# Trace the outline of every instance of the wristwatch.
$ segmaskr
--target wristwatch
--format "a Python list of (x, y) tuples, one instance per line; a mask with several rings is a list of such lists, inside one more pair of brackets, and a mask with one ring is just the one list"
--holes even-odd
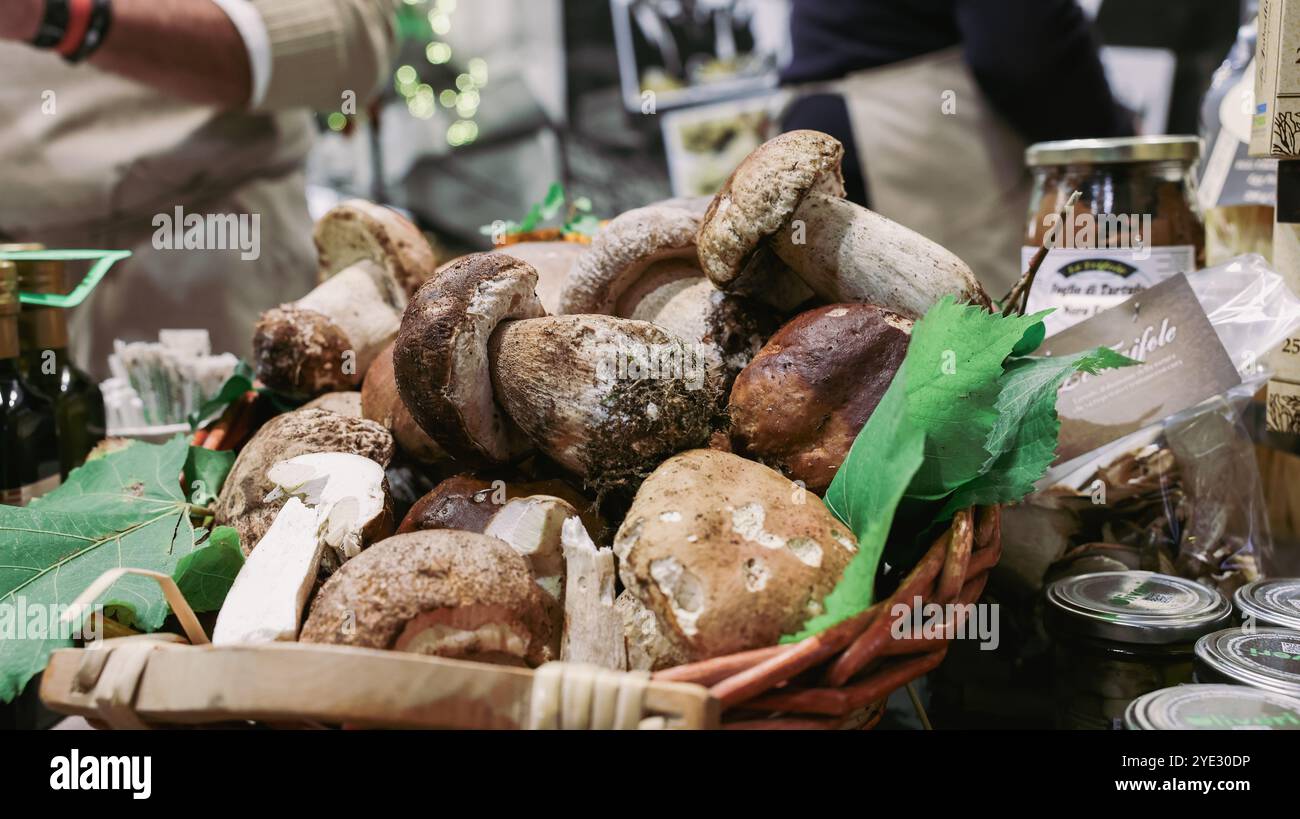
[(45, 11), (32, 44), (39, 48), (56, 51), (68, 62), (77, 63), (86, 59), (102, 45), (112, 23), (112, 0), (45, 0)]

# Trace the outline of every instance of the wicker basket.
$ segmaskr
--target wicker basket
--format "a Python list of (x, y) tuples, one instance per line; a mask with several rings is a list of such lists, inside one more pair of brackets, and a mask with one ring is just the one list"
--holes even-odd
[[(887, 695), (938, 666), (946, 652), (947, 640), (893, 639), (888, 614), (896, 603), (974, 603), (1000, 554), (1000, 516), (997, 507), (961, 511), (890, 597), (857, 616), (799, 643), (738, 653), (647, 675), (552, 663), (536, 671), (388, 651), (293, 643), (213, 647), (170, 577), (146, 572), (161, 584), (189, 640), (168, 633), (105, 640), (100, 647), (55, 651), (43, 678), (40, 694), (47, 707), (113, 727), (221, 724), (250, 721), (283, 727), (332, 725), (425, 728), (621, 728), (754, 729), (869, 728), (879, 721)], [(92, 600), (125, 571), (115, 569), (87, 591)]]

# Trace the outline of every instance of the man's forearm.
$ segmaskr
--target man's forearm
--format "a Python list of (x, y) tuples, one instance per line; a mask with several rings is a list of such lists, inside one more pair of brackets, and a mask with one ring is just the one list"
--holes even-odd
[[(112, 26), (102, 46), (88, 61), (97, 67), (195, 102), (233, 108), (247, 104), (251, 90), (250, 66), (245, 44), (230, 18), (210, 0), (114, 0)], [(0, 38), (28, 42), (35, 36), (44, 10), (44, 0), (3, 0), (0, 4)]]

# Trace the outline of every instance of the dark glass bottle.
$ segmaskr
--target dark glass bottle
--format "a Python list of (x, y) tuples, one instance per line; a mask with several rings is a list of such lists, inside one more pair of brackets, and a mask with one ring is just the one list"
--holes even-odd
[(58, 486), (60, 477), (54, 413), (51, 402), (31, 387), (21, 375), (18, 323), (19, 307), (16, 269), (12, 262), (0, 261), (0, 504), (21, 505)]
[[(83, 463), (88, 453), (105, 435), (105, 412), (103, 399), (98, 384), (71, 362), (67, 354), (68, 338), (66, 315), (62, 309), (25, 306), (19, 316), (20, 345), (22, 350), (22, 371), (28, 383), (53, 403), (56, 422), (56, 434), (61, 475), (65, 480), (70, 471)], [(18, 261), (17, 266), (20, 290), (33, 293), (62, 293), (64, 289), (64, 266), (62, 262)], [(23, 249), (42, 249), (38, 246), (24, 246)]]

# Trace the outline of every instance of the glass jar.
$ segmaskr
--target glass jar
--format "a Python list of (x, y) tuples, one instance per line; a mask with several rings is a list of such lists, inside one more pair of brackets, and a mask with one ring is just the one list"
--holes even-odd
[[(1035, 175), (1022, 260), (1023, 270), (1050, 234), (1052, 248), (1036, 276), (1028, 301), (1028, 312), (1057, 308), (1046, 321), (1049, 334), (1058, 332), (1178, 273), (1200, 268), (1205, 261), (1205, 229), (1197, 198), (1195, 170), (1201, 147), (1200, 139), (1191, 135), (1041, 142), (1026, 149), (1026, 161)], [(1061, 223), (1059, 213), (1075, 190), (1082, 195)]]
[(1144, 693), (1193, 680), (1193, 647), (1198, 637), (1223, 627), (1231, 616), (1231, 605), (1218, 591), (1181, 578), (1142, 571), (1116, 571), (1080, 575), (1057, 580), (1046, 588), (1046, 623), (1053, 640), (1053, 671), (1057, 726), (1072, 729), (1119, 729), (1129, 703)]
[(1234, 595), (1234, 603), (1243, 622), (1300, 631), (1300, 578), (1272, 578), (1257, 580), (1238, 588)]
[(1197, 682), (1245, 685), (1300, 698), (1300, 632), (1273, 628), (1249, 630), (1229, 628), (1203, 636), (1196, 642), (1194, 665)]
[(1217, 684), (1196, 684), (1179, 686), (1149, 693), (1134, 700), (1125, 714), (1124, 723), (1129, 730), (1214, 730), (1235, 729), (1300, 730), (1300, 699), (1264, 690)]

